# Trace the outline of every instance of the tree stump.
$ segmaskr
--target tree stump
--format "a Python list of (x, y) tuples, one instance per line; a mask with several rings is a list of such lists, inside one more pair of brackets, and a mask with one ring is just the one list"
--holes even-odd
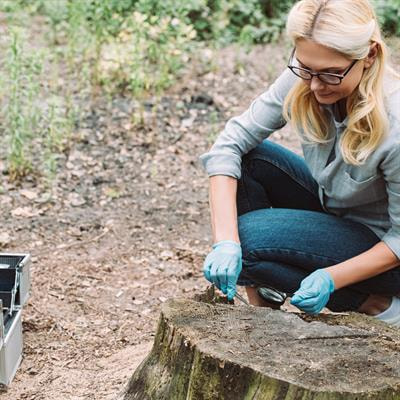
[(286, 400), (376, 399), (383, 400), (400, 399), (400, 331), (373, 318), (354, 313), (343, 315), (326, 314), (313, 317), (301, 314), (256, 307), (206, 303), (188, 300), (171, 300), (163, 304), (157, 331), (152, 351), (133, 374), (121, 398), (127, 400)]

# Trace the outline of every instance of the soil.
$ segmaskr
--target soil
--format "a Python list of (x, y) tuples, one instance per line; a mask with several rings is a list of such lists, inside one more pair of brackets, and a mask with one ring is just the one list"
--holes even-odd
[[(289, 50), (286, 42), (274, 45), (256, 46), (249, 53), (235, 47), (201, 53), (206, 62), (194, 64), (186, 75), (159, 100), (149, 99), (145, 104), (144, 118), (140, 126), (132, 122), (131, 116), (137, 104), (131, 97), (120, 97), (110, 100), (100, 97), (82, 106), (83, 117), (73, 135), (74, 146), (58, 157), (59, 169), (51, 187), (44, 185), (34, 176), (28, 176), (21, 185), (9, 182), (1, 159), (0, 167), (3, 171), (0, 212), (3, 217), (1, 229), (2, 252), (27, 252), (32, 254), (31, 296), (23, 311), (24, 350), (22, 363), (10, 387), (0, 392), (0, 399), (70, 400), (91, 399), (114, 399), (123, 388), (135, 368), (149, 350), (154, 337), (161, 304), (170, 298), (192, 298), (208, 286), (202, 275), (202, 262), (211, 245), (208, 208), (207, 179), (197, 157), (207, 150), (227, 119), (245, 109), (253, 98), (267, 87), (284, 67)], [(300, 152), (296, 136), (287, 127), (270, 138)]]

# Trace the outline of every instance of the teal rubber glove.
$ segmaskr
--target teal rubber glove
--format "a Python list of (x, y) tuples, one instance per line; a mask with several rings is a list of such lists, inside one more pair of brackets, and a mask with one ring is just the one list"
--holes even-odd
[(207, 280), (217, 286), (223, 293), (227, 295), (229, 300), (233, 299), (236, 293), (236, 283), (242, 268), (242, 252), (240, 244), (230, 240), (224, 240), (217, 243), (212, 246), (213, 250), (208, 254), (204, 262), (203, 269), (204, 275)]
[(318, 314), (325, 306), (328, 303), (330, 295), (334, 292), (335, 288), (334, 282), (329, 272), (324, 269), (318, 269), (302, 280), (300, 287), (294, 294), (291, 300), (291, 304), (310, 314)]

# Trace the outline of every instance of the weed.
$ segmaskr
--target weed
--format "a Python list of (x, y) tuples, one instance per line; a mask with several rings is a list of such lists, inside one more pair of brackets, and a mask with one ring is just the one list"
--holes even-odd
[(47, 182), (51, 183), (55, 175), (57, 168), (57, 162), (58, 154), (66, 150), (70, 145), (71, 135), (77, 118), (76, 115), (76, 110), (71, 106), (71, 102), (70, 98), (62, 99), (53, 98), (49, 102), (46, 113), (43, 117), (42, 125), (43, 138), (43, 157), (44, 171), (47, 178)]
[[(76, 107), (69, 92), (61, 96), (52, 96), (49, 92), (45, 97), (42, 82), (44, 82), (43, 72), (49, 53), (28, 48), (26, 44), (26, 32), (20, 29), (15, 29), (10, 32), (8, 39), (8, 47), (4, 61), (4, 74), (2, 74), (1, 90), (2, 94), (2, 128), (6, 142), (7, 167), (10, 180), (18, 180), (34, 170), (38, 172), (44, 172), (49, 180), (56, 170), (57, 154), (65, 149), (69, 145), (70, 135), (77, 119)], [(52, 76), (52, 80), (57, 81), (58, 76)], [(47, 84), (54, 84), (50, 78)], [(38, 162), (44, 167), (38, 168)], [(48, 92), (52, 89), (46, 86)], [(40, 145), (40, 151), (37, 150)]]
[(190, 27), (177, 18), (149, 16), (135, 11), (132, 16), (124, 21), (121, 31), (116, 40), (103, 44), (100, 65), (100, 82), (105, 86), (111, 86), (115, 89), (122, 90), (128, 89), (135, 98), (142, 98), (149, 94), (159, 94), (173, 83), (188, 60), (188, 54), (196, 32)]
[(23, 41), (23, 33), (17, 29), (10, 32), (10, 41), (4, 64), (6, 76), (2, 83), (2, 89), (4, 102), (2, 111), (4, 124), (3, 128), (8, 142), (8, 168), (11, 180), (17, 179), (25, 175), (31, 170), (30, 149), (32, 140), (39, 121), (39, 111), (37, 103), (37, 96), (39, 92), (39, 88), (40, 76), (42, 68), (42, 58), (40, 54), (28, 54), (22, 45)]

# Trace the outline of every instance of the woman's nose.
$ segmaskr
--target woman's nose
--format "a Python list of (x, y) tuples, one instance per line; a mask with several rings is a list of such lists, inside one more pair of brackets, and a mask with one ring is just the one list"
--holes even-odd
[(311, 80), (310, 87), (312, 91), (322, 90), (320, 89), (324, 88), (324, 83), (320, 81), (320, 80), (317, 76), (313, 76)]

